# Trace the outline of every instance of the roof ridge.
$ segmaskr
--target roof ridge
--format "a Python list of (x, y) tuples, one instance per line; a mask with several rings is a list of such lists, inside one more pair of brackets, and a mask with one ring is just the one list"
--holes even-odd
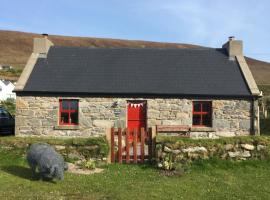
[(223, 49), (221, 48), (203, 47), (186, 48), (166, 47), (167, 48), (159, 47), (99, 47), (91, 46), (87, 47), (77, 46), (61, 46), (55, 45), (50, 48), (62, 48), (79, 49), (127, 49), (144, 50), (214, 50)]

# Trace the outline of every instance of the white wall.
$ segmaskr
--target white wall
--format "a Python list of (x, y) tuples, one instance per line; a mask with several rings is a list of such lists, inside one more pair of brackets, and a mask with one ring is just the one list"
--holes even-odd
[(13, 91), (15, 86), (14, 85), (13, 83), (9, 82), (9, 83), (7, 86), (1, 79), (0, 82), (0, 100), (2, 101), (7, 99), (8, 98), (12, 98), (16, 99), (16, 94), (11, 91)]

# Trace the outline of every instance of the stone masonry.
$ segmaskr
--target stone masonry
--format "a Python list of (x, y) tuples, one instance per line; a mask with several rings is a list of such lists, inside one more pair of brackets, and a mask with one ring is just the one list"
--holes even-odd
[[(59, 97), (44, 97), (22, 96), (18, 95), (16, 101), (16, 135), (23, 136), (33, 135), (42, 136), (75, 136), (84, 137), (105, 135), (106, 129), (111, 126), (126, 128), (126, 121), (127, 101), (135, 99), (129, 98), (76, 97), (66, 97), (62, 99), (79, 99), (79, 126), (70, 127), (58, 126), (59, 114)], [(251, 101), (245, 100), (212, 100), (213, 109), (212, 120), (213, 127), (208, 129), (198, 129), (191, 130), (191, 137), (210, 137), (244, 135), (250, 134), (251, 122)], [(147, 100), (147, 127), (158, 125), (187, 125), (192, 126), (192, 99), (160, 98), (139, 99), (139, 98), (135, 100)]]

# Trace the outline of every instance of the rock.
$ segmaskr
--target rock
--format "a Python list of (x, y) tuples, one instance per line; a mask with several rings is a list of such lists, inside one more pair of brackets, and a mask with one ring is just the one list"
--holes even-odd
[(241, 155), (241, 157), (247, 158), (251, 157), (250, 151), (244, 151)]
[(215, 119), (213, 122), (213, 126), (217, 128), (222, 129), (229, 130), (230, 128), (230, 122), (228, 120), (220, 119)]
[(188, 157), (192, 159), (198, 159), (200, 156), (198, 153), (190, 152), (188, 152)]
[(237, 151), (235, 152), (228, 152), (229, 156), (229, 157), (234, 158), (238, 157), (239, 158), (246, 158), (251, 157), (251, 155), (249, 151), (239, 152), (241, 151)]
[(221, 137), (234, 137), (236, 135), (235, 132), (225, 131), (217, 131), (216, 134), (216, 136)]
[(227, 153), (226, 153), (222, 155), (221, 154), (221, 159), (225, 160), (227, 157)]
[(262, 145), (257, 145), (257, 150), (260, 151), (266, 148), (266, 146)]
[(158, 163), (157, 167), (158, 165), (158, 168), (162, 168), (163, 166), (163, 164), (162, 163)]
[(65, 146), (61, 145), (56, 145), (54, 146), (56, 150), (60, 151), (65, 149)]
[(246, 130), (250, 129), (251, 124), (250, 126), (250, 120), (243, 120), (241, 121), (240, 121), (239, 125), (240, 129), (242, 129)]
[(200, 152), (207, 152), (207, 149), (205, 147), (201, 147), (197, 146), (195, 147), (191, 147), (181, 150), (185, 153), (189, 153)]
[(84, 157), (78, 154), (74, 153), (70, 153), (70, 155), (69, 153), (67, 157), (70, 159), (75, 160), (79, 160), (84, 159)]
[[(99, 148), (99, 146), (98, 145), (95, 145), (91, 146), (84, 146), (83, 148), (86, 150), (94, 150)], [(123, 144), (123, 143), (122, 142), (122, 144)]]
[(176, 150), (172, 150), (172, 153), (175, 154), (179, 154), (181, 151), (177, 149)]
[(247, 150), (254, 150), (255, 149), (254, 145), (246, 144), (241, 144), (241, 147)]
[(171, 148), (170, 148), (166, 146), (164, 147), (164, 151), (170, 153), (168, 152), (172, 152)]
[(113, 127), (114, 123), (113, 121), (105, 120), (94, 120), (93, 123), (94, 126), (99, 127)]
[(230, 144), (226, 144), (225, 146), (225, 150), (228, 151), (233, 149), (234, 147), (234, 145)]
[(229, 157), (233, 158), (238, 157), (240, 156), (241, 152), (238, 151), (234, 152), (229, 151), (229, 153), (228, 151)]

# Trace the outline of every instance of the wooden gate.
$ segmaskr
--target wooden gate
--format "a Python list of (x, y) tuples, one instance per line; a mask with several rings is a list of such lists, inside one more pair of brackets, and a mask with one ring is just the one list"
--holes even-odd
[(119, 163), (143, 163), (147, 161), (151, 161), (151, 160), (153, 153), (153, 146), (152, 133), (151, 129), (145, 130), (146, 129), (142, 128), (139, 130), (135, 129), (131, 130), (129, 129), (113, 128), (111, 130), (111, 162), (114, 163), (118, 162)]

